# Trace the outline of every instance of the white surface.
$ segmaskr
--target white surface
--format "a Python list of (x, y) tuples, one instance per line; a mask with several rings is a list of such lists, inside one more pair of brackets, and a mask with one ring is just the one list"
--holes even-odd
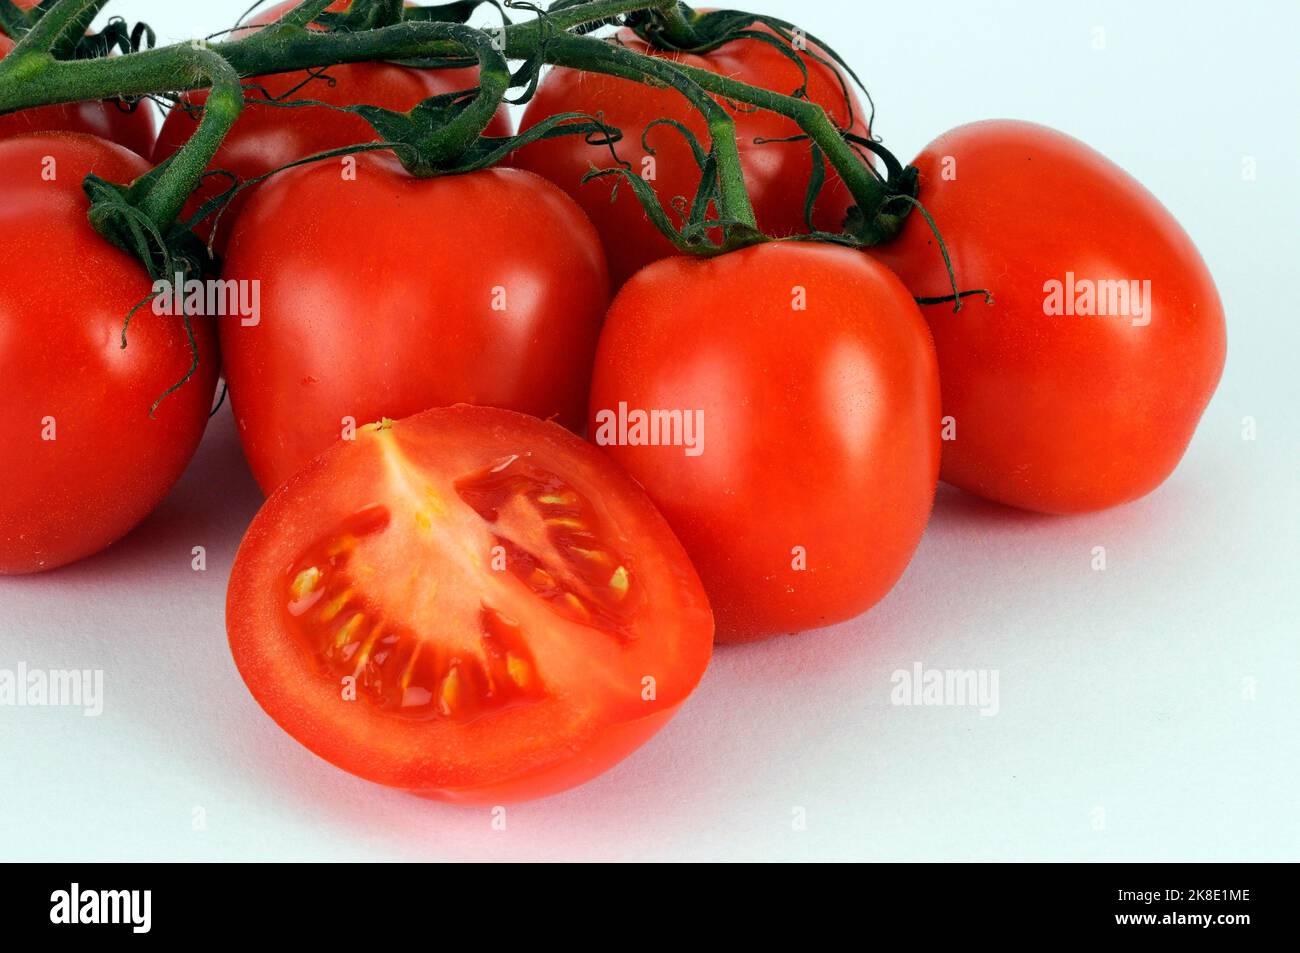
[[(1153, 497), (1114, 511), (1070, 520), (1025, 515), (942, 489), (930, 529), (903, 583), (868, 616), (830, 630), (719, 652), (701, 688), (666, 729), (624, 764), (576, 792), (509, 810), (506, 831), (493, 831), (487, 811), (442, 806), (352, 779), (304, 751), (262, 714), (236, 674), (224, 641), (224, 581), (241, 534), (259, 502), (224, 411), (178, 489), (138, 531), (107, 553), (47, 576), (0, 580), (0, 667), (103, 668), (107, 703), (99, 719), (64, 709), (0, 709), (0, 858), (7, 859), (1013, 859), (1149, 860), (1298, 859), (1300, 652), (1297, 321), (1293, 304), (1300, 165), (1294, 38), (1300, 30), (1300, 7), (1280, 0), (1234, 8), (1207, 3), (957, 3), (902, 6), (892, 18), (859, 2), (750, 2), (827, 37), (858, 68), (880, 107), (877, 130), (904, 161), (945, 128), (980, 117), (1005, 116), (1043, 121), (1081, 137), (1126, 166), (1171, 208), (1200, 245), (1218, 281), (1230, 319), (1227, 375), (1181, 468)], [(920, 661), (928, 667), (998, 670), (1001, 712), (891, 706), (890, 674)], [(154, 23), (164, 40), (218, 28), (243, 9), (243, 0), (184, 4), (116, 2), (109, 11)], [(190, 570), (192, 546), (208, 547), (208, 571)], [(1106, 546), (1109, 569), (1091, 570), (1091, 549)], [(1258, 440), (1240, 439), (1244, 416), (1257, 418)], [(1242, 181), (1241, 162), (1256, 157), (1258, 180)], [(806, 810), (806, 830), (793, 830), (794, 809)], [(1092, 49), (1097, 28), (1105, 29), (1105, 50)]]

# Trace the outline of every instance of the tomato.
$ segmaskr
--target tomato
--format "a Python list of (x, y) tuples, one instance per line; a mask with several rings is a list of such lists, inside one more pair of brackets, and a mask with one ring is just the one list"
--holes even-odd
[[(596, 115), (625, 134), (616, 151), (638, 175), (653, 172), (653, 185), (672, 218), (673, 197), (694, 198), (701, 174), (688, 143), (672, 126), (657, 126), (646, 137), (654, 157), (641, 144), (642, 133), (653, 121), (668, 117), (687, 126), (706, 147), (710, 139), (704, 119), (678, 91), (593, 73), (556, 68), (547, 73), (520, 122), (523, 131), (556, 113), (579, 112)], [(648, 219), (630, 187), (622, 182), (612, 203), (610, 191), (616, 180), (607, 178), (581, 184), (590, 169), (615, 166), (608, 147), (590, 145), (579, 135), (532, 143), (514, 154), (515, 165), (539, 173), (562, 187), (581, 204), (603, 238), (615, 288), (647, 263), (676, 253), (672, 245)], [(723, 102), (734, 120), (746, 181), (760, 227), (770, 235), (783, 236), (806, 232), (804, 207), (812, 166), (809, 142), (758, 142), (801, 134), (797, 124), (775, 113)], [(746, 83), (789, 95), (805, 82), (797, 65), (767, 42), (750, 39), (733, 40), (704, 55), (665, 53), (646, 44), (630, 30), (622, 30), (614, 41), (638, 51), (719, 73)], [(866, 117), (838, 71), (805, 55), (809, 99), (823, 106), (836, 125), (866, 136)], [(840, 231), (846, 212), (854, 202), (830, 165), (813, 220), (820, 230)], [(764, 25), (753, 29), (770, 32)]]
[(98, 235), (87, 221), (88, 202), (80, 185), (88, 172), (124, 184), (149, 170), (146, 161), (126, 149), (83, 134), (51, 133), (0, 140), (0, 408), (0, 487), (0, 573), (22, 573), (54, 568), (95, 553), (120, 538), (152, 511), (183, 471), (205, 428), (216, 382), (215, 335), (206, 319), (192, 319), (201, 361), (195, 377), (165, 399), (150, 418), (152, 404), (190, 369), (192, 352), (182, 320), (140, 309), (130, 321), (125, 350), (121, 345), (123, 325), (132, 308), (151, 293), (152, 282), (141, 265)]
[[(920, 173), (920, 194), (948, 246), (961, 288), (988, 288), (995, 303), (971, 299), (955, 314), (950, 303), (927, 306), (924, 312), (934, 333), (943, 384), (944, 412), (955, 430), (943, 448), (943, 480), (990, 499), (1047, 514), (1099, 510), (1141, 497), (1159, 486), (1176, 467), (1221, 376), (1226, 350), (1224, 313), (1213, 281), (1193, 243), (1167, 210), (1135, 180), (1089, 147), (1059, 132), (1025, 122), (995, 121), (961, 126), (935, 140), (914, 162)], [(917, 296), (950, 294), (947, 275), (929, 227), (914, 214), (897, 241), (876, 250)]]
[[(657, 262), (635, 275), (614, 298), (599, 345), (590, 400), (589, 435), (643, 485), (678, 534), (706, 586), (716, 616), (719, 641), (744, 641), (831, 624), (855, 616), (879, 601), (902, 574), (921, 536), (933, 502), (939, 463), (939, 387), (931, 337), (910, 295), (890, 272), (863, 253), (830, 245), (783, 242), (757, 246), (707, 260), (678, 257)], [(660, 426), (639, 416), (659, 413)]]
[[(0, 139), (33, 132), (62, 131), (88, 133), (125, 146), (140, 155), (147, 157), (153, 152), (154, 124), (151, 108), (145, 101), (131, 106), (115, 100), (72, 103), (38, 107), (0, 116)], [(0, 59), (4, 58), (17, 44), (0, 32)]]
[[(231, 172), (242, 181), (258, 177), (297, 160), (326, 151), (379, 140), (373, 128), (361, 117), (325, 107), (282, 107), (258, 104), (258, 100), (312, 100), (340, 106), (365, 103), (404, 113), (427, 98), (477, 86), (477, 69), (415, 69), (379, 62), (333, 65), (314, 79), (310, 70), (254, 77), (245, 82), (247, 106), (217, 152), (210, 167)], [(192, 136), (201, 117), (173, 107), (164, 122), (154, 154), (156, 164), (171, 156)], [(184, 215), (192, 215), (204, 202), (227, 191), (233, 183), (227, 176), (213, 175), (205, 180), (186, 207)], [(222, 216), (216, 249), (224, 252), (232, 228), (248, 197), (241, 193)], [(250, 25), (268, 25), (298, 4), (296, 0), (272, 8), (250, 20)], [(508, 136), (511, 130), (508, 113), (503, 105), (486, 131), (489, 136)], [(197, 91), (184, 97), (191, 105), (202, 106), (206, 101), (207, 91)], [(210, 220), (200, 224), (199, 233), (206, 239), (212, 226)], [(347, 2), (335, 2), (329, 9), (333, 12), (345, 11)]]
[(389, 152), (357, 155), (355, 180), (341, 176), (339, 160), (323, 160), (270, 179), (250, 202), (233, 237), (223, 277), (261, 283), (261, 323), (224, 322), (221, 329), (225, 371), (246, 455), (257, 480), (268, 493), (353, 424), (462, 402), (498, 406), (580, 427), (599, 328), (610, 295), (598, 236), (577, 206), (555, 186), (527, 172), (504, 168), (432, 179), (411, 178)]
[(361, 778), (447, 800), (499, 803), (544, 796), (589, 780), (632, 752), (665, 724), (698, 683), (711, 656), (712, 619), (700, 581), (670, 530), (640, 489), (594, 448), (558, 426), (513, 412), (462, 405), (364, 427), (353, 442), (339, 441), (279, 489), (260, 510), (237, 553), (228, 595), (227, 622), (235, 662), (257, 701), (294, 738), (321, 757)]

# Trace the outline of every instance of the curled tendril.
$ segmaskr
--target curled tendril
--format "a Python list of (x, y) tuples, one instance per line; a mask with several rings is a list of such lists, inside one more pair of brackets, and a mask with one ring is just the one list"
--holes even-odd
[[(165, 235), (150, 218), (128, 200), (128, 189), (106, 181), (92, 174), (88, 176), (84, 188), (91, 201), (89, 219), (96, 230), (144, 263), (152, 279), (171, 278), (178, 274), (188, 277), (201, 274), (201, 264), (193, 252), (194, 237), (175, 227)], [(190, 348), (191, 364), (185, 375), (155, 400), (149, 411), (151, 419), (164, 400), (190, 380), (199, 366), (199, 352), (189, 314), (184, 314), (184, 324)], [(124, 320), (121, 332), (121, 348), (127, 348), (129, 326), (136, 313), (158, 297), (158, 292), (152, 292), (133, 307)]]
[(992, 293), (986, 289), (959, 290), (951, 257), (938, 227), (930, 213), (918, 199), (909, 195), (900, 195), (898, 198), (917, 210), (923, 217), (935, 238), (944, 262), (945, 268), (953, 294), (934, 297), (916, 297), (918, 304), (935, 304), (953, 302), (953, 313), (960, 312), (964, 298), (976, 295), (984, 296), (986, 304), (991, 305), (994, 299)]
[[(713, 255), (769, 240), (745, 221), (710, 214), (717, 208), (720, 186), (717, 155), (713, 150), (706, 150), (694, 133), (680, 121), (663, 117), (648, 124), (641, 136), (642, 148), (650, 156), (657, 154), (648, 139), (650, 131), (661, 126), (674, 130), (686, 141), (700, 170), (700, 184), (694, 197), (672, 196), (667, 203), (683, 222), (680, 227), (674, 224), (662, 200), (652, 186), (624, 161), (614, 168), (592, 168), (583, 178), (583, 183), (610, 177), (615, 179), (610, 201), (616, 200), (620, 183), (628, 184), (653, 224), (678, 249), (691, 253)], [(710, 235), (721, 235), (720, 240), (714, 241)]]

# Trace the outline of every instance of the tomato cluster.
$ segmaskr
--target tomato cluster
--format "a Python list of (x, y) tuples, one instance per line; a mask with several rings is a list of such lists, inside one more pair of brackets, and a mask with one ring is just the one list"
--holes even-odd
[[(91, 227), (84, 177), (128, 184), (185, 146), (206, 98), (192, 93), (170, 112), (155, 149), (148, 110), (94, 102), (0, 116), (0, 477), (0, 573), (48, 570), (104, 549), (146, 516), (180, 475), (202, 435), (221, 361), (247, 463), (269, 497), (239, 549), (230, 585), (226, 620), (235, 661), (260, 705), (306, 747), (356, 775), (448, 800), (495, 802), (546, 795), (592, 778), (645, 742), (681, 706), (704, 674), (713, 646), (818, 628), (858, 616), (884, 598), (905, 570), (928, 522), (938, 479), (1011, 505), (1054, 514), (1102, 509), (1148, 494), (1173, 472), (1217, 384), (1225, 356), (1224, 315), (1211, 277), (1189, 238), (1149, 192), (1098, 153), (1062, 134), (1024, 122), (982, 122), (945, 133), (915, 159), (920, 197), (938, 228), (912, 214), (896, 240), (866, 250), (816, 239), (852, 218), (853, 196), (834, 174), (809, 207), (814, 156), (790, 119), (730, 103), (758, 226), (775, 239), (717, 255), (678, 255), (627, 188), (611, 200), (612, 179), (582, 180), (611, 159), (610, 147), (576, 136), (537, 140), (497, 168), (418, 179), (386, 151), (318, 160), (272, 175), (228, 205), (216, 245), (226, 285), (254, 289), (252, 312), (174, 317), (145, 306), (152, 285), (142, 265)], [(325, 105), (286, 109), (266, 99), (378, 104), (397, 111), (474, 84), (473, 70), (362, 63), (256, 78), (234, 128), (190, 202), (188, 215), (228, 188), (325, 151), (376, 140), (369, 125)], [(558, 68), (545, 75), (523, 118), (525, 130), (558, 113), (596, 115), (625, 134), (619, 159), (642, 171), (665, 205), (694, 194), (702, 173), (683, 130), (707, 140), (708, 128), (675, 92)], [(710, 50), (672, 54), (625, 30), (610, 42), (818, 102), (847, 137), (867, 137), (866, 117), (829, 55), (791, 56), (782, 33), (761, 25)], [(509, 135), (503, 111), (487, 133)]]

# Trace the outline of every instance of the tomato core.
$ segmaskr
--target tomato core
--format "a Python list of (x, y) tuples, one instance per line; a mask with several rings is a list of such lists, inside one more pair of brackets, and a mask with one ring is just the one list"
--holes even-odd
[[(398, 591), (385, 603), (385, 586), (375, 583), (370, 549), (382, 550), (380, 536), (396, 530), (390, 508), (376, 502), (357, 511), (307, 548), (282, 578), (285, 624), (328, 676), (353, 679), (358, 695), (379, 708), (406, 717), (465, 721), (502, 708), (536, 702), (546, 695), (528, 645), (528, 628), (484, 591), (471, 618), (456, 619), (456, 629), (472, 636), (455, 640), (394, 617), (391, 602), (420, 614), (420, 600)], [(531, 461), (523, 451), (453, 481), (457, 496), (479, 517), (504, 567), (549, 609), (571, 623), (594, 627), (620, 643), (632, 640), (632, 610), (640, 603), (628, 556), (607, 547), (610, 534), (589, 500), (557, 474)], [(414, 523), (427, 533), (446, 510), (430, 487)], [(436, 584), (429, 585), (429, 597), (436, 597)]]

